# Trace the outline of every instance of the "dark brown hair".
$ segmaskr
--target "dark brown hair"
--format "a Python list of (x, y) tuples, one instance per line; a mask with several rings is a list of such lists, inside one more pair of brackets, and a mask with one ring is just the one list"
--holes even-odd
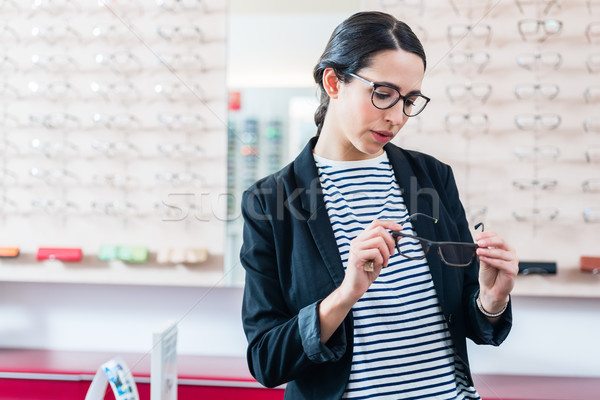
[(333, 68), (338, 77), (343, 83), (353, 79), (347, 74), (356, 73), (360, 70), (369, 66), (374, 55), (379, 51), (401, 49), (416, 54), (423, 60), (424, 68), (426, 67), (426, 56), (421, 43), (409, 26), (390, 15), (384, 12), (361, 12), (354, 14), (337, 26), (329, 40), (325, 49), (313, 71), (313, 77), (319, 86), (320, 104), (315, 113), (314, 117), (318, 135), (321, 131), (329, 103), (329, 97), (323, 88), (323, 76), (325, 68)]

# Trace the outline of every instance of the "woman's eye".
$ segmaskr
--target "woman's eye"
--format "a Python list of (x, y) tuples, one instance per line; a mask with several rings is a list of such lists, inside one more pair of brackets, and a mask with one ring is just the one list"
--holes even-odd
[(392, 96), (391, 95), (390, 93), (382, 92), (375, 91), (375, 96), (379, 99), (387, 99)]

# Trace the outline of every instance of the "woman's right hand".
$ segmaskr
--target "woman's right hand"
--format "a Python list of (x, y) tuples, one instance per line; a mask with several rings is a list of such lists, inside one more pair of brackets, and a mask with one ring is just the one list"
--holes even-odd
[[(363, 295), (379, 275), (382, 268), (387, 267), (390, 256), (395, 253), (395, 241), (389, 230), (401, 231), (403, 226), (388, 220), (375, 220), (354, 239), (351, 242), (345, 277), (340, 288), (343, 294), (355, 302)], [(364, 266), (369, 262), (373, 262), (373, 271), (365, 271)]]

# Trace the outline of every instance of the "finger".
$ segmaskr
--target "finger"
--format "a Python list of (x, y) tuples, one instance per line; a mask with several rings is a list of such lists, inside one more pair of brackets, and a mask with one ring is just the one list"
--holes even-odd
[(501, 259), (485, 257), (484, 256), (479, 257), (480, 261), (484, 263), (488, 266), (493, 268), (504, 272), (510, 275), (516, 276), (518, 272), (518, 264), (511, 261), (506, 261)]
[[(365, 265), (372, 262), (373, 271), (377, 271), (379, 269), (383, 266), (383, 258), (380, 252), (376, 249), (369, 249), (361, 252), (358, 258), (361, 260), (359, 265), (361, 265), (364, 270)], [(366, 272), (372, 272), (371, 270)]]
[(384, 239), (380, 237), (376, 237), (366, 241), (362, 244), (367, 248), (371, 249), (375, 248), (378, 249), (380, 254), (382, 258), (382, 265), (386, 266), (390, 256), (390, 252), (388, 247)]
[(483, 247), (488, 247), (501, 248), (509, 251), (513, 250), (511, 246), (501, 237), (495, 234), (492, 235), (481, 238), (480, 237), (477, 241), (478, 246)]
[(395, 240), (387, 229), (381, 226), (375, 225), (365, 230), (364, 239), (368, 238), (381, 237), (385, 242), (388, 248), (388, 253), (392, 256), (395, 252), (396, 241)]
[(401, 231), (403, 229), (402, 225), (389, 220), (384, 220), (374, 219), (370, 225), (371, 227), (375, 227), (377, 226), (382, 227), (386, 229), (393, 230)]
[(514, 254), (512, 251), (508, 251), (497, 247), (491, 248), (481, 248), (481, 247), (476, 250), (477, 255), (481, 257), (482, 256), (489, 258), (499, 259), (506, 261), (512, 261), (514, 258)]

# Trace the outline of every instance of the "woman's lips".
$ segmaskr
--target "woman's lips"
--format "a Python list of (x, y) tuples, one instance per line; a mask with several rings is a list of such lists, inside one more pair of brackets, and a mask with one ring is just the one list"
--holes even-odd
[(392, 132), (386, 131), (371, 131), (372, 134), (377, 141), (381, 143), (386, 143), (391, 140), (393, 136)]

